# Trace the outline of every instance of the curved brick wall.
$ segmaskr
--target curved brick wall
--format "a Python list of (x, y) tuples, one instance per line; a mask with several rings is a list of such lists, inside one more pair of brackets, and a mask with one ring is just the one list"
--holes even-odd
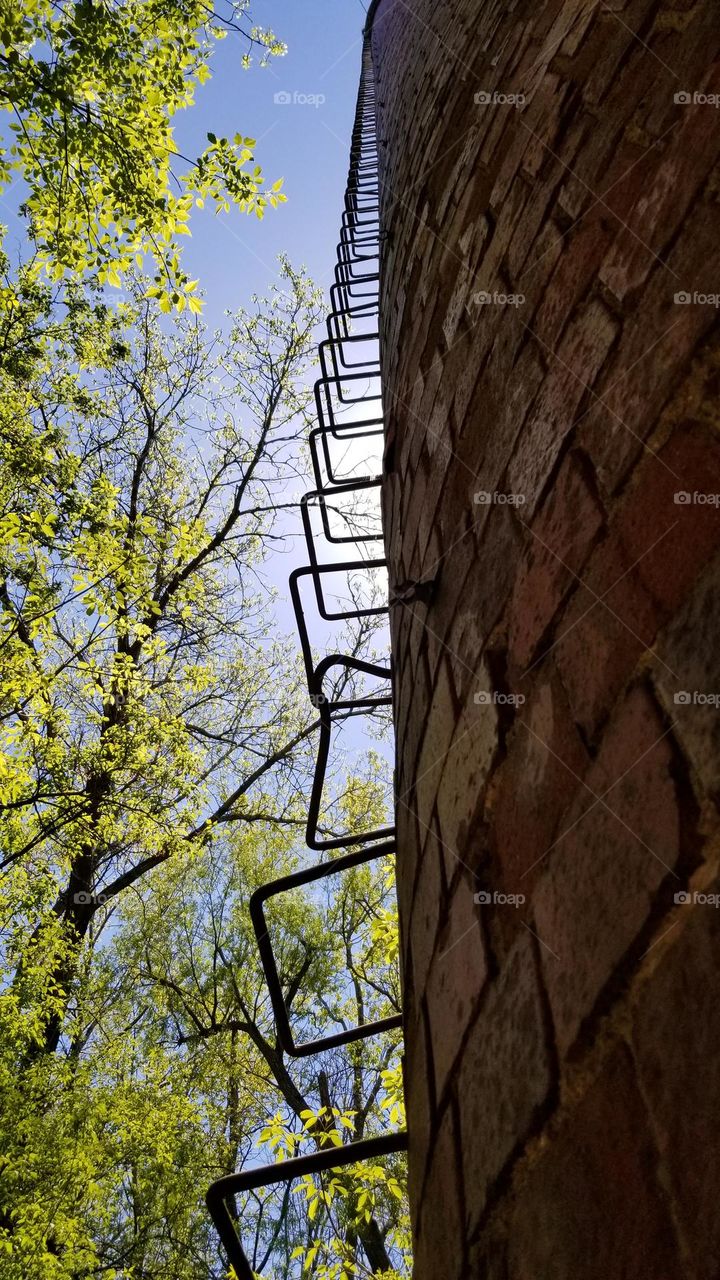
[(717, 400), (720, 377), (719, 311), (705, 296), (720, 292), (719, 127), (718, 12), (712, 0), (499, 3), (495, 0), (380, 0), (371, 16), (379, 94), (383, 195), (383, 356), (388, 414), (384, 515), (394, 603), (392, 614), (397, 714), (398, 864), (405, 992), (411, 1183), (418, 1280), (645, 1280), (717, 1280), (720, 1251), (720, 912), (705, 895), (718, 891), (718, 761), (720, 693), (720, 471)]

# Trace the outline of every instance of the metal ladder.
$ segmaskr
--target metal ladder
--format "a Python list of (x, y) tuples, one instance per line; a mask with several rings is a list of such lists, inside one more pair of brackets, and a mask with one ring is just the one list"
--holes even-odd
[[(265, 903), (273, 897), (395, 852), (395, 830), (393, 826), (323, 839), (317, 828), (335, 718), (365, 714), (392, 703), (391, 693), (332, 699), (324, 690), (328, 676), (344, 672), (390, 682), (390, 666), (365, 662), (350, 655), (330, 654), (314, 666), (302, 595), (303, 582), (310, 580), (319, 617), (330, 622), (387, 613), (387, 606), (332, 610), (323, 588), (325, 575), (386, 566), (384, 557), (318, 562), (312, 512), (318, 511), (324, 541), (333, 546), (382, 543), (382, 533), (350, 531), (339, 535), (331, 527), (331, 501), (380, 487), (381, 476), (342, 477), (332, 454), (337, 445), (383, 435), (379, 347), (379, 190), (376, 98), (369, 34), (365, 31), (359, 92), (351, 143), (349, 172), (327, 326), (328, 337), (318, 346), (322, 375), (314, 387), (318, 426), (308, 434), (315, 487), (300, 501), (309, 564), (291, 573), (290, 587), (310, 696), (319, 716), (318, 747), (306, 829), (307, 846), (315, 851), (349, 850), (341, 855), (262, 885), (250, 898), (250, 913), (275, 1019), (279, 1043), (290, 1057), (308, 1056), (402, 1026), (399, 1014), (299, 1044), (294, 1037), (265, 918)], [(237, 1214), (228, 1207), (237, 1194), (408, 1149), (406, 1133), (400, 1130), (222, 1177), (211, 1184), (206, 1197), (208, 1209), (238, 1280), (254, 1280), (238, 1231)], [(351, 325), (371, 328), (352, 334)]]

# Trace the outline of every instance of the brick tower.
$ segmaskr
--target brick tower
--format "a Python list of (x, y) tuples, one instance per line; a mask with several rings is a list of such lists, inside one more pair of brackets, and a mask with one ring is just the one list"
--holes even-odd
[(387, 428), (383, 507), (391, 586), (397, 742), (397, 815), (411, 1188), (417, 1280), (717, 1280), (720, 1254), (720, 902), (718, 824), (720, 717), (720, 441), (718, 434), (720, 247), (720, 22), (714, 0), (506, 0), (376, 0), (368, 19), (379, 98), (383, 247), (380, 307)]

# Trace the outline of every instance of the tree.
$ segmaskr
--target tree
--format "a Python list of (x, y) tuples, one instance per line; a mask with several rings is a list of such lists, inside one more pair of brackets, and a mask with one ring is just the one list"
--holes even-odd
[[(284, 265), (289, 294), (276, 289), (270, 310), (235, 316), (227, 342), (206, 341), (193, 321), (164, 336), (142, 285), (111, 319), (100, 305), (100, 326), (79, 339), (92, 344), (93, 360), (106, 365), (101, 386), (89, 387), (80, 371), (58, 388), (51, 421), (49, 380), (57, 352), (49, 345), (28, 392), (28, 419), (18, 425), (14, 404), (7, 403), (5, 476), (11, 517), (0, 563), (4, 665), (1, 708), (7, 782), (0, 822), (5, 867), (32, 878), (32, 891), (79, 942), (86, 934), (102, 893), (107, 900), (215, 824), (239, 819), (248, 787), (301, 743), (310, 726), (280, 645), (269, 642), (259, 599), (249, 591), (276, 515), (272, 494), (284, 459), (296, 449), (310, 392), (295, 383), (307, 359), (319, 301), (305, 279)], [(32, 429), (43, 462), (33, 483), (20, 459)], [(60, 1029), (57, 1018), (48, 1026), (46, 1047), (56, 1044)], [(82, 432), (74, 421), (79, 396)], [(72, 322), (76, 349), (77, 309)]]
[[(83, 294), (54, 309), (51, 289), (31, 279), (19, 290), (5, 338), (2, 480), (8, 512), (0, 558), (2, 650), (0, 839), (3, 851), (5, 917), (2, 1080), (5, 1105), (5, 1246), (18, 1278), (38, 1256), (51, 1277), (103, 1274), (218, 1275), (218, 1254), (199, 1199), (211, 1177), (253, 1157), (282, 1125), (289, 1141), (326, 1141), (334, 1108), (355, 1138), (376, 1124), (395, 1041), (336, 1057), (318, 1075), (296, 1084), (279, 1050), (245, 912), (249, 888), (296, 858), (294, 840), (304, 823), (313, 718), (294, 655), (271, 637), (261, 589), (264, 553), (283, 535), (281, 493), (295, 467), (311, 392), (299, 378), (308, 357), (319, 300), (303, 276), (284, 264), (285, 288), (233, 319), (228, 337), (208, 336), (188, 317), (165, 334), (141, 280), (116, 310)], [(326, 904), (328, 920), (312, 899), (282, 909), (280, 956), (296, 1015), (311, 1034), (325, 1020), (362, 1020), (369, 1002), (397, 1010), (398, 996), (382, 942), (388, 886), (358, 872), (350, 889)], [(343, 1250), (378, 1270), (391, 1261), (386, 1232), (400, 1230), (389, 1184), (375, 1186), (372, 1220), (350, 1224), (369, 1203), (356, 1179), (345, 1180)], [(292, 1275), (291, 1249), (331, 1247), (334, 1218), (309, 1195), (302, 1213), (296, 1197), (278, 1218), (259, 1210), (258, 1244)], [(324, 822), (342, 828), (379, 807), (373, 761), (340, 784)]]
[[(261, 880), (297, 857), (290, 830), (261, 824), (245, 829), (235, 827), (198, 850), (194, 860), (170, 860), (96, 917), (72, 1007), (65, 1013), (69, 1050), (35, 1060), (20, 1079), (9, 1070), (3, 1076), (3, 1114), (14, 1118), (4, 1129), (4, 1184), (13, 1215), (4, 1274), (15, 1280), (36, 1266), (51, 1277), (108, 1275), (221, 1279), (226, 1269), (201, 1201), (210, 1179), (245, 1164), (376, 1132), (389, 1122), (398, 1125), (397, 1036), (289, 1067), (276, 1043), (267, 994), (247, 916), (247, 894)], [(237, 1208), (244, 1241), (263, 1280), (300, 1276), (301, 1267), (317, 1277), (403, 1274), (408, 1231), (403, 1211), (404, 1171), (399, 1157), (316, 1183), (305, 1182), (266, 1198), (248, 1197)], [(341, 993), (331, 939), (342, 949), (351, 937), (362, 982), (372, 995), (379, 1013), (397, 1009), (396, 977), (372, 953), (372, 922), (382, 918), (389, 890), (384, 868), (348, 876), (338, 900), (320, 903), (303, 894), (279, 901), (271, 925), (292, 1012), (304, 1034), (360, 1013), (349, 993)], [(364, 939), (353, 916), (366, 918)], [(8, 1036), (1, 1061), (9, 1060)]]
[[(294, 864), (293, 849), (267, 831), (256, 834), (263, 851), (232, 834), (192, 866), (168, 865), (151, 898), (137, 896), (128, 911), (125, 944), (118, 949), (133, 978), (126, 986), (147, 1006), (164, 1013), (166, 1035), (200, 1063), (210, 1059), (226, 1071), (226, 1144), (218, 1174), (258, 1160), (258, 1145), (268, 1149), (265, 1159), (361, 1138), (388, 1126), (382, 1103), (396, 1106), (399, 1035), (390, 1034), (320, 1058), (288, 1063), (276, 1039), (269, 999), (247, 915), (247, 898), (257, 884)], [(341, 885), (321, 898), (300, 892), (277, 899), (269, 917), (285, 997), (301, 1039), (399, 1011), (398, 971), (378, 942), (380, 929), (393, 922), (393, 885), (386, 866), (365, 867), (343, 876)], [(406, 1244), (400, 1201), (404, 1178), (399, 1158), (385, 1163), (334, 1176), (328, 1183), (336, 1189), (334, 1205), (314, 1179), (261, 1198), (249, 1196), (239, 1208), (240, 1229), (258, 1272), (275, 1276), (299, 1275), (292, 1251), (310, 1267), (309, 1248), (347, 1264), (347, 1275), (390, 1272)], [(368, 810), (381, 813), (377, 784), (364, 784)], [(312, 1274), (325, 1275), (318, 1256)]]
[(262, 217), (265, 207), (283, 202), (282, 179), (265, 188), (260, 167), (253, 163), (255, 140), (238, 134), (231, 140), (209, 133), (207, 149), (194, 160), (177, 151), (174, 133), (175, 115), (193, 104), (196, 88), (209, 78), (213, 45), (233, 30), (248, 42), (240, 62), (247, 67), (254, 49), (266, 58), (283, 54), (286, 47), (270, 32), (249, 23), (248, 0), (221, 0), (218, 7), (197, 0), (0, 0), (0, 106), (8, 114), (10, 135), (0, 147), (0, 194), (19, 178), (25, 191), (22, 211), (26, 214), (36, 269), (45, 269), (54, 280), (86, 278), (118, 286), (129, 267), (142, 266), (146, 254), (156, 263), (156, 275), (151, 287), (163, 309), (202, 306), (180, 262), (179, 235), (188, 234), (191, 209), (209, 199), (218, 210), (234, 206)]
[[(197, 322), (195, 284), (183, 274), (177, 246), (194, 202), (257, 211), (282, 199), (279, 182), (264, 190), (249, 139), (217, 140), (179, 176), (172, 121), (206, 76), (214, 39), (246, 20), (245, 2), (215, 12), (198, 0), (0, 0), (0, 101), (12, 119), (14, 138), (0, 156), (0, 187), (21, 178), (31, 254), (14, 272), (0, 256), (0, 906), (4, 927), (0, 941), (0, 1251), (8, 1280), (37, 1272), (54, 1280), (192, 1280), (225, 1276), (225, 1266), (201, 1202), (210, 1179), (260, 1155), (357, 1137), (399, 1117), (397, 1044), (392, 1038), (330, 1056), (320, 1070), (290, 1071), (277, 1043), (246, 915), (247, 895), (256, 882), (297, 862), (315, 729), (295, 649), (274, 631), (265, 573), (267, 553), (287, 536), (288, 480), (302, 468), (301, 443), (312, 396), (304, 376), (321, 301), (304, 275), (283, 262), (284, 287), (232, 318), (227, 333), (207, 334)], [(395, 924), (384, 874), (364, 869), (327, 903), (311, 895), (277, 907), (273, 917), (287, 998), (308, 1035), (323, 1021), (361, 1020), (366, 1009), (398, 1009), (392, 951)], [(241, 1208), (249, 1215), (256, 1261), (277, 1277), (394, 1274), (407, 1249), (400, 1160)], [(325, 826), (354, 821), (382, 807), (373, 756), (331, 775)], [(272, 55), (283, 50), (272, 34), (248, 27), (248, 43)], [(372, 645), (372, 625), (347, 635), (342, 648), (361, 654)], [(361, 506), (340, 516), (362, 526), (368, 513)], [(128, 291), (110, 306), (107, 284)], [(141, 274), (148, 255), (156, 265), (153, 280)], [(162, 312), (182, 311), (171, 330)]]

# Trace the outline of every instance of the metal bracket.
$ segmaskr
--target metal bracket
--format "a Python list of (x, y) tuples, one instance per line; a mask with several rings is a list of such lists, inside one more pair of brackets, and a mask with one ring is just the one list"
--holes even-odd
[[(315, 486), (300, 502), (309, 565), (291, 573), (290, 586), (310, 698), (318, 710), (318, 749), (308, 812), (306, 843), (314, 850), (349, 850), (330, 860), (284, 876), (257, 889), (250, 898), (249, 909), (282, 1049), (292, 1057), (304, 1057), (401, 1027), (400, 1013), (300, 1044), (295, 1041), (267, 926), (265, 904), (276, 896), (395, 852), (395, 827), (320, 837), (318, 827), (334, 715), (358, 716), (392, 704), (391, 693), (328, 699), (322, 690), (325, 677), (333, 667), (388, 681), (391, 667), (356, 659), (353, 655), (329, 654), (315, 666), (299, 587), (310, 576), (319, 617), (329, 622), (388, 613), (389, 606), (331, 610), (323, 593), (323, 575), (387, 567), (386, 559), (375, 558), (319, 563), (310, 509), (317, 507), (327, 544), (364, 544), (381, 541), (381, 534), (363, 530), (338, 537), (331, 532), (328, 509), (334, 497), (380, 486), (379, 476), (343, 477), (335, 472), (330, 442), (341, 444), (383, 434), (379, 352), (379, 286), (380, 248), (385, 235), (379, 228), (379, 190), (374, 81), (369, 36), (365, 32), (359, 93), (350, 151), (350, 166), (327, 327), (328, 338), (320, 344), (321, 376), (314, 388), (318, 425), (308, 436)], [(239, 1236), (236, 1207), (230, 1210), (227, 1201), (244, 1192), (408, 1149), (404, 1130), (321, 1150), (312, 1154), (222, 1177), (212, 1184), (206, 1196), (208, 1209), (238, 1280), (255, 1280)], [(354, 321), (362, 331), (350, 332)]]
[(207, 1208), (238, 1280), (255, 1280), (254, 1274), (237, 1232), (236, 1217), (229, 1211), (227, 1202), (229, 1197), (284, 1181), (291, 1181), (309, 1174), (316, 1174), (366, 1160), (374, 1160), (386, 1155), (407, 1151), (407, 1135), (405, 1130), (323, 1150), (307, 1155), (225, 1176), (212, 1183), (206, 1195)]
[(274, 1013), (279, 1040), (284, 1051), (293, 1057), (305, 1057), (402, 1026), (402, 1016), (398, 1014), (298, 1045), (294, 1038), (267, 927), (264, 906), (269, 899), (277, 895), (341, 872), (353, 867), (395, 852), (394, 840), (389, 842), (362, 849), (283, 877), (264, 885), (253, 893), (250, 899), (249, 908)]

